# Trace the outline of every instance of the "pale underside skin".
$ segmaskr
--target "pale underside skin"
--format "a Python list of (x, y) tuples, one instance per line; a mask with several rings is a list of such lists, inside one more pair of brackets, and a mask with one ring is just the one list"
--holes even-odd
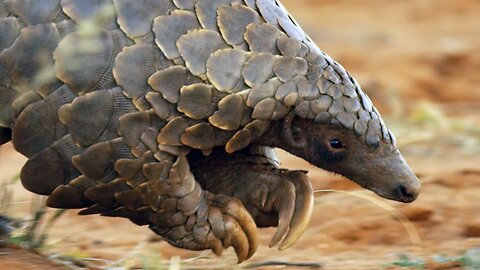
[[(272, 147), (283, 148), (322, 168), (342, 174), (384, 197), (408, 202), (416, 198), (419, 188), (418, 182), (395, 147), (395, 140), (369, 99), (345, 69), (321, 51), (292, 19), (277, 0), (42, 0), (36, 1), (0, 0), (0, 145), (12, 139), (15, 149), (29, 158), (21, 173), (22, 184), (30, 191), (48, 196), (48, 206), (60, 208), (81, 208), (81, 214), (98, 214), (125, 217), (140, 225), (147, 225), (174, 246), (196, 250), (211, 249), (218, 255), (225, 248), (234, 247), (240, 262), (252, 257), (258, 245), (256, 226), (279, 226), (270, 244), (284, 250), (296, 241), (307, 226), (313, 209), (313, 191), (305, 171), (281, 170)], [(351, 147), (345, 162), (333, 162), (329, 155), (316, 152), (331, 132), (340, 134)], [(296, 139), (298, 134), (305, 137), (303, 141)]]

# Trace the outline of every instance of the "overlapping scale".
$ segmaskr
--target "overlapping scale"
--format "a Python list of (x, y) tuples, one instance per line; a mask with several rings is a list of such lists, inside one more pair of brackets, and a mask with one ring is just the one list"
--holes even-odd
[(62, 123), (66, 125), (73, 140), (79, 145), (84, 147), (90, 145), (99, 140), (105, 141), (118, 137), (117, 128), (120, 116), (127, 113), (135, 111), (133, 105), (129, 99), (123, 95), (120, 87), (107, 90), (97, 91), (78, 97), (70, 104), (62, 106), (59, 111), (59, 118)]
[(95, 26), (100, 29), (111, 30), (117, 28), (117, 24), (115, 19), (115, 15), (114, 8), (112, 0), (61, 0), (61, 5), (63, 12), (76, 22), (80, 24), (85, 23), (90, 23), (95, 22)]
[(215, 132), (214, 127), (207, 123), (201, 123), (190, 127), (186, 129), (184, 133), (181, 136), (181, 142), (185, 145), (189, 146), (193, 148), (204, 150), (212, 149), (216, 145), (215, 140)]
[(22, 169), (21, 174), (21, 180), (24, 187), (30, 191), (39, 194), (48, 195), (59, 186), (68, 183), (68, 181), (79, 176), (79, 172), (73, 165), (71, 162), (72, 157), (80, 153), (80, 149), (75, 144), (69, 135), (67, 135), (59, 140), (58, 140), (49, 147), (32, 156), (26, 163)]
[(288, 13), (283, 9), (276, 4), (276, 1), (268, 0), (257, 0), (256, 3), (257, 6), (264, 19), (270, 24), (275, 26), (279, 24), (278, 23), (279, 19), (289, 19)]
[(179, 111), (184, 113), (187, 116), (193, 119), (197, 119), (198, 120), (207, 118), (213, 113), (212, 109), (216, 107), (213, 104), (213, 100), (214, 90), (211, 86), (203, 84), (191, 84), (193, 85), (183, 86), (180, 91), (180, 95), (177, 107)]
[(146, 95), (146, 99), (149, 103), (156, 115), (161, 119), (166, 120), (170, 120), (180, 115), (181, 114), (177, 111), (177, 107), (176, 105), (169, 102), (159, 93), (155, 92), (150, 92)]
[(147, 111), (134, 111), (126, 114), (119, 117), (118, 130), (119, 135), (121, 135), (124, 141), (131, 149), (132, 154), (137, 157), (139, 157), (149, 150), (153, 152), (154, 154), (158, 152), (158, 143), (154, 142), (157, 140), (151, 135), (158, 136), (151, 131), (159, 132), (166, 124), (166, 121), (156, 116), (155, 112), (152, 110)]
[(241, 123), (242, 118), (244, 109), (244, 101), (241, 96), (234, 94), (230, 94), (222, 99), (218, 104), (218, 110), (209, 118), (209, 122), (214, 126), (220, 129), (225, 130), (234, 130), (239, 128)]
[(257, 85), (253, 87), (248, 96), (248, 98), (246, 101), (247, 106), (253, 108), (260, 102), (265, 99), (269, 98), (274, 97), (277, 90), (277, 89), (281, 84), (277, 79), (273, 79), (263, 84)]
[(273, 69), (275, 62), (275, 58), (272, 54), (268, 53), (256, 53), (248, 59), (244, 65), (242, 70), (242, 74), (246, 84), (253, 87), (259, 84), (265, 83), (273, 74)]
[(236, 89), (236, 86), (241, 85), (239, 80), (242, 80), (242, 69), (244, 66), (247, 59), (247, 54), (242, 51), (234, 49), (223, 49), (217, 51), (210, 56), (207, 61), (207, 76), (210, 82), (220, 91), (227, 93), (232, 93), (244, 89)]
[(190, 127), (198, 123), (198, 121), (195, 121), (184, 116), (180, 116), (173, 119), (166, 124), (161, 130), (158, 136), (157, 140), (159, 144), (169, 145), (174, 146), (182, 146), (181, 137), (185, 130)]
[(60, 5), (60, 0), (45, 0), (41, 1), (33, 0), (11, 0), (9, 1), (5, 1), (6, 7), (13, 15), (17, 16), (27, 25), (33, 25), (45, 23), (58, 22), (67, 19), (67, 16), (63, 12)]
[(218, 32), (219, 30), (217, 24), (217, 12), (220, 6), (225, 5), (229, 5), (235, 2), (240, 4), (240, 0), (202, 0), (198, 1), (195, 7), (196, 14), (203, 28), (206, 29)]
[(297, 26), (290, 18), (278, 18), (278, 23), (288, 36), (296, 40), (300, 41), (304, 41), (306, 38), (306, 36), (302, 29)]
[(113, 0), (116, 11), (117, 21), (121, 29), (125, 32), (127, 36), (133, 39), (137, 39), (149, 35), (152, 30), (152, 23), (153, 19), (159, 16), (168, 14), (175, 9), (175, 7), (171, 0), (138, 0), (134, 1), (126, 0)]
[(174, 10), (171, 14), (163, 16), (159, 16), (154, 20), (153, 27), (153, 31), (155, 35), (155, 41), (166, 57), (170, 59), (174, 59), (180, 57), (177, 44), (177, 40), (189, 30), (195, 29), (199, 28), (199, 23), (197, 18), (195, 14), (189, 11), (179, 10)]
[(5, 17), (7, 18), (0, 19), (0, 33), (2, 33), (2, 39), (0, 39), (0, 52), (6, 48), (10, 47), (18, 36), (19, 36), (21, 28), (21, 25), (19, 21), (16, 17)]
[(74, 32), (66, 36), (59, 44), (53, 55), (55, 60), (55, 66), (57, 73), (57, 77), (70, 86), (73, 91), (80, 94), (102, 89), (109, 88), (114, 86), (114, 81), (112, 69), (114, 60), (116, 56), (124, 47), (132, 45), (132, 42), (119, 30), (113, 31), (101, 31), (93, 36), (89, 36), (79, 32)]
[(225, 148), (228, 153), (232, 153), (240, 150), (250, 145), (252, 141), (260, 137), (266, 131), (269, 126), (269, 121), (258, 120), (254, 120), (243, 128), (243, 129), (235, 133), (235, 135), (226, 143)]
[(51, 91), (59, 87), (61, 84), (53, 74), (54, 66), (54, 60), (53, 53), (66, 33), (72, 31), (72, 25), (67, 22), (63, 22), (58, 24), (40, 24), (23, 28), (20, 34), (12, 45), (0, 53), (0, 63), (8, 73), (13, 85), (25, 92), (30, 91), (36, 91), (45, 96)]
[(276, 51), (276, 44), (277, 40), (281, 35), (277, 28), (269, 24), (263, 23), (265, 24), (258, 24), (252, 23), (247, 26), (244, 36), (244, 38), (249, 46), (250, 51), (257, 53), (262, 52), (267, 52), (271, 53)]
[(260, 18), (256, 11), (246, 6), (235, 3), (234, 2), (231, 6), (227, 5), (223, 5), (219, 7), (217, 11), (218, 17), (218, 26), (221, 33), (226, 42), (230, 45), (239, 45), (245, 42), (244, 38), (244, 34), (246, 30), (247, 25), (251, 23), (260, 23)]
[(118, 85), (122, 87), (129, 98), (133, 99), (137, 99), (143, 96), (148, 92), (152, 90), (148, 82), (149, 77), (158, 70), (163, 70), (173, 64), (165, 58), (165, 57), (156, 46), (148, 44), (138, 44), (124, 48), (116, 57), (113, 69), (113, 75)]
[[(16, 120), (13, 130), (15, 134), (13, 138), (13, 142), (15, 149), (24, 155), (30, 157), (42, 150), (48, 147), (55, 141), (66, 135), (67, 131), (66, 127), (61, 124), (58, 117), (58, 109), (65, 104), (70, 103), (76, 97), (67, 86), (62, 86), (44, 99), (29, 104), (20, 114)], [(44, 132), (37, 132), (42, 129)]]
[(209, 30), (205, 30), (193, 30), (182, 36), (177, 41), (177, 46), (180, 54), (185, 61), (185, 64), (192, 74), (197, 75), (205, 74), (207, 70), (206, 66), (208, 58), (216, 51), (227, 46), (221, 37), (217, 32)]
[(16, 100), (19, 95), (20, 94), (13, 89), (0, 85), (0, 126), (5, 127), (6, 127), (10, 126), (12, 121), (13, 121), (12, 117), (13, 111), (12, 103)]
[(172, 0), (176, 7), (180, 9), (193, 10), (198, 0)]
[(302, 43), (299, 41), (295, 39), (284, 36), (281, 36), (277, 41), (277, 46), (282, 55), (286, 57), (296, 57), (302, 47)]
[(176, 104), (178, 101), (180, 90), (183, 86), (189, 85), (194, 83), (198, 83), (202, 82), (199, 78), (195, 77), (188, 69), (182, 66), (178, 65), (179, 66), (174, 66), (158, 71), (151, 76), (148, 80), (149, 85), (156, 91), (160, 92), (164, 98), (172, 104)]

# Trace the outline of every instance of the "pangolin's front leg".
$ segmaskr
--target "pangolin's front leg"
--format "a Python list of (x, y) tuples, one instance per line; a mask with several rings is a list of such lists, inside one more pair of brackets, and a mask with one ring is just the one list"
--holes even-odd
[(240, 151), (234, 154), (227, 154), (222, 151), (215, 152), (207, 158), (196, 157), (191, 155), (192, 170), (204, 189), (217, 194), (225, 194), (240, 200), (253, 218), (257, 226), (261, 227), (278, 226), (277, 230), (270, 243), (271, 247), (281, 242), (279, 249), (285, 249), (292, 245), (301, 235), (310, 221), (313, 208), (313, 190), (306, 171), (292, 171), (278, 168), (274, 161), (263, 155), (259, 148), (268, 149), (262, 146), (253, 146), (245, 150)]
[(219, 256), (223, 249), (233, 246), (237, 254), (239, 263), (249, 258), (255, 253), (258, 243), (255, 222), (239, 200), (226, 195), (209, 192), (203, 189), (190, 171), (189, 165), (185, 156), (179, 156), (174, 163), (167, 161), (150, 163), (144, 166), (144, 173), (148, 180), (148, 184), (143, 190), (142, 199), (156, 212), (150, 218), (151, 223), (150, 228), (161, 236), (173, 246), (195, 250), (211, 249)]

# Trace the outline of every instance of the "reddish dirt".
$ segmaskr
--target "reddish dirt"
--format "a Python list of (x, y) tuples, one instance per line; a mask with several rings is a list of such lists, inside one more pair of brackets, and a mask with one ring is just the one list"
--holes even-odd
[(63, 270), (70, 269), (58, 263), (56, 263), (51, 260), (45, 258), (45, 256), (38, 254), (34, 252), (24, 250), (17, 248), (11, 248), (0, 248), (0, 269), (7, 269), (36, 270), (40, 269), (59, 270)]
[[(480, 112), (480, 34), (480, 2), (471, 0), (413, 0), (403, 1), (363, 0), (284, 0), (284, 4), (320, 47), (348, 69), (364, 87), (384, 115), (403, 118), (423, 99), (432, 102), (447, 115), (473, 128), (478, 128)], [(407, 254), (428, 260), (433, 255), (459, 256), (468, 249), (480, 247), (480, 137), (467, 138), (459, 134), (458, 127), (436, 130), (433, 139), (419, 142), (406, 142), (408, 136), (417, 132), (417, 126), (399, 126), (399, 142), (407, 159), (421, 179), (423, 186), (422, 196), (414, 204), (405, 205), (378, 199), (397, 210), (392, 213), (369, 201), (340, 193), (321, 193), (317, 199), (312, 221), (302, 238), (291, 248), (282, 252), (267, 247), (274, 229), (261, 229), (261, 247), (250, 262), (279, 261), (321, 263), (325, 269), (395, 269), (391, 263), (398, 260), (398, 254)], [(79, 218), (74, 210), (65, 214), (52, 228), (48, 244), (43, 254), (59, 253), (77, 258), (96, 258), (96, 261), (86, 260), (87, 264), (97, 267), (132, 266), (155, 264), (175, 256), (179, 256), (183, 259), (197, 258), (185, 264), (226, 266), (235, 262), (233, 251), (228, 250), (222, 258), (216, 258), (209, 252), (198, 253), (176, 249), (161, 241), (146, 228), (136, 226), (125, 220), (92, 216)], [(369, 195), (350, 182), (319, 170), (288, 154), (281, 154), (284, 166), (297, 169), (302, 168), (310, 170), (310, 176), (316, 189), (354, 190)], [(0, 249), (0, 269), (63, 269), (44, 257), (18, 249)], [(0, 150), (0, 180), (9, 179), (19, 171), (25, 160), (8, 146)], [(31, 195), (19, 186), (15, 190), (14, 203), (9, 212), (15, 216), (25, 218), (30, 211), (29, 201), (39, 202), (39, 198)], [(442, 264), (429, 263), (427, 269), (460, 269), (456, 263)], [(413, 229), (407, 230), (394, 214), (402, 214), (412, 222)]]

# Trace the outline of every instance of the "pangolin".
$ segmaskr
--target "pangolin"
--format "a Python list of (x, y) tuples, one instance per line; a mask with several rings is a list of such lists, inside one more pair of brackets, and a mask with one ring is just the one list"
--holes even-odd
[(12, 141), (16, 150), (29, 158), (21, 172), (22, 185), (29, 191), (46, 196), (49, 207), (81, 209), (81, 215), (97, 214), (127, 218), (139, 225), (146, 225), (173, 246), (194, 250), (210, 249), (216, 254), (229, 247), (234, 247), (239, 263), (251, 257), (258, 247), (256, 227), (278, 226), (270, 244), (284, 250), (296, 241), (309, 223), (313, 207), (313, 191), (306, 172), (281, 169), (273, 148), (281, 148), (321, 168), (344, 176), (383, 197), (403, 202), (412, 202), (421, 188), (418, 180), (397, 149), (394, 136), (388, 129), (369, 98), (346, 70), (317, 47), (277, 0), (0, 0), (0, 143)]

